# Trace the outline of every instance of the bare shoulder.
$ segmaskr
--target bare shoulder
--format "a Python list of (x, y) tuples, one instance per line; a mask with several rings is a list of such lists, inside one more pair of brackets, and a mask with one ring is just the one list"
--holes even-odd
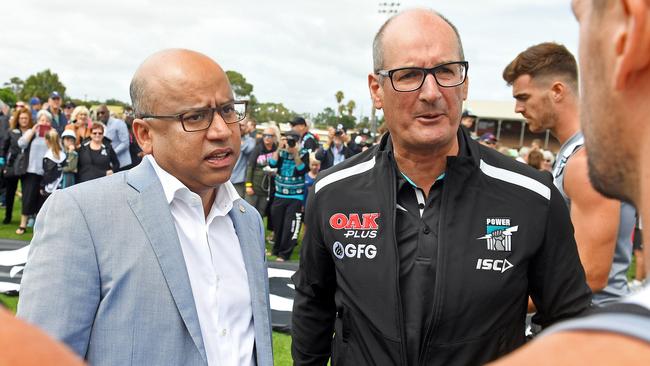
[(83, 365), (83, 362), (71, 351), (62, 344), (52, 339), (43, 332), (35, 327), (17, 319), (10, 313), (0, 309), (0, 323), (3, 325), (0, 328), (0, 349), (2, 349), (2, 360), (1, 364), (14, 365)]
[(535, 366), (549, 365), (607, 365), (646, 364), (650, 358), (650, 344), (641, 340), (623, 335), (608, 332), (588, 331), (568, 331), (553, 334), (548, 336), (539, 338), (507, 356), (489, 365), (498, 366), (521, 365)]

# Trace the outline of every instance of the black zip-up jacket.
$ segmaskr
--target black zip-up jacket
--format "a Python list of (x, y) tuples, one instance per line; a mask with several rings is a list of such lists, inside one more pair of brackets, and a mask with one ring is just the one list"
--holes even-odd
[[(441, 200), (437, 259), (431, 320), (426, 326), (418, 359), (421, 365), (479, 365), (504, 355), (525, 343), (524, 326), (529, 294), (538, 308), (534, 321), (543, 326), (577, 315), (589, 307), (591, 296), (578, 255), (568, 212), (561, 196), (548, 176), (475, 142), (461, 130), (458, 134), (467, 147), (467, 156), (448, 157)], [(399, 257), (395, 237), (396, 181), (388, 135), (380, 144), (335, 166), (317, 179), (307, 205), (309, 210), (299, 269), (293, 278), (296, 288), (292, 325), (292, 354), (296, 365), (325, 365), (331, 355), (332, 365), (407, 365), (407, 359), (399, 283)]]

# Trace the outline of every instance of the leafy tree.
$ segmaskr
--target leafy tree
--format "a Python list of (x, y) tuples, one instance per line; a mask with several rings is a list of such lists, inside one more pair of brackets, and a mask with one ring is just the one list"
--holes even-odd
[(250, 96), (253, 90), (253, 85), (247, 82), (245, 77), (241, 73), (234, 71), (229, 70), (225, 72), (230, 82), (233, 91), (236, 97), (240, 98)]
[(61, 82), (57, 74), (52, 72), (48, 69), (30, 76), (25, 81), (23, 87), (19, 94), (20, 99), (27, 100), (35, 95), (42, 100), (47, 100), (51, 91), (57, 91), (61, 94), (62, 98), (64, 97), (66, 88)]
[(130, 104), (116, 99), (107, 99), (105, 102), (106, 105), (114, 105), (124, 107), (130, 106)]
[(329, 107), (326, 107), (319, 113), (313, 118), (314, 125), (319, 128), (324, 128), (327, 126), (335, 126), (338, 122), (335, 110)]
[(356, 108), (356, 103), (353, 101), (355, 100), (349, 100), (347, 104), (346, 105), (346, 109), (348, 116), (352, 116), (355, 108)]
[(22, 90), (24, 85), (24, 81), (18, 77), (12, 77), (9, 81), (4, 83), (3, 86), (10, 88), (16, 97), (20, 94)]
[(0, 100), (9, 105), (14, 105), (17, 101), (17, 97), (13, 91), (10, 87), (8, 87), (0, 89)]
[(335, 97), (337, 102), (337, 104), (341, 104), (344, 98), (345, 98), (344, 95), (343, 91), (340, 91), (340, 90), (335, 93)]
[(255, 108), (250, 111), (251, 115), (258, 121), (263, 122), (270, 121), (274, 121), (278, 123), (284, 123), (288, 121), (297, 114), (287, 108), (281, 103), (258, 103)]

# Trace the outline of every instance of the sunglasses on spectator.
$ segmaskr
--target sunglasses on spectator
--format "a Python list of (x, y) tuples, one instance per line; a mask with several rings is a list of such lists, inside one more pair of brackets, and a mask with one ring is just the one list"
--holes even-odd
[(93, 132), (90, 134), (95, 135), (103, 135), (103, 132)]
[(272, 138), (276, 136), (272, 134), (271, 134), (263, 134), (263, 137), (266, 138)]
[(97, 115), (102, 115), (106, 113), (107, 112), (101, 111), (97, 111)]

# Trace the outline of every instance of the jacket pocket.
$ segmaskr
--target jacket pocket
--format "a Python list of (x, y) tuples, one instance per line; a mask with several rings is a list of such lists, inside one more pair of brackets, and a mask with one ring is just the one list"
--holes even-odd
[(332, 366), (343, 366), (350, 365), (354, 366), (375, 365), (398, 365), (401, 363), (400, 340), (388, 337), (378, 331), (364, 315), (348, 306), (344, 305), (337, 312), (337, 318), (335, 324), (335, 336), (333, 341), (332, 354)]

